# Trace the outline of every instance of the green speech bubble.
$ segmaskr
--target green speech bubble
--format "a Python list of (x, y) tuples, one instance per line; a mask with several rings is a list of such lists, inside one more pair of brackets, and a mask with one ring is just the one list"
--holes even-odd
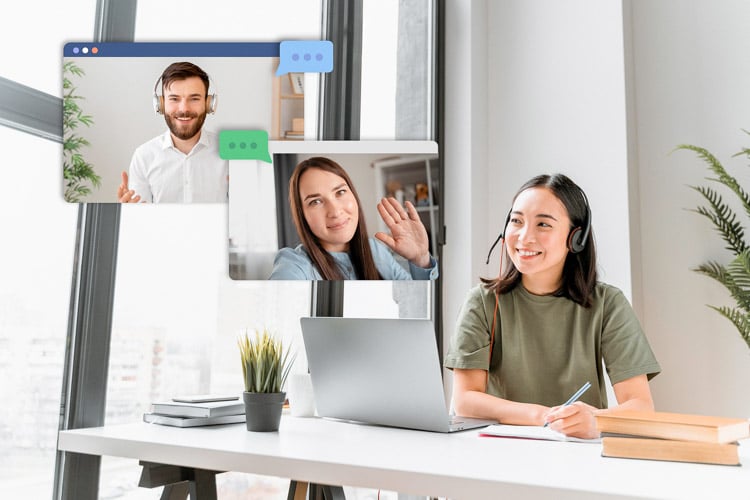
[(268, 135), (267, 131), (261, 130), (224, 130), (219, 132), (219, 154), (220, 158), (228, 160), (261, 160), (268, 163), (272, 163), (268, 148)]

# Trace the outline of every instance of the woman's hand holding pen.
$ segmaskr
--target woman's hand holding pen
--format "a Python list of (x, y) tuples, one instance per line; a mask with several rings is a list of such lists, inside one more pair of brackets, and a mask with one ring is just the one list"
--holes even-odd
[(562, 405), (551, 408), (546, 414), (544, 420), (551, 429), (573, 437), (588, 439), (598, 438), (599, 436), (594, 416), (600, 410), (583, 402), (579, 401), (568, 405)]
[(396, 253), (418, 266), (424, 268), (428, 268), (430, 264), (429, 242), (426, 230), (414, 205), (407, 200), (404, 207), (394, 198), (384, 198), (377, 204), (378, 211), (390, 231), (390, 235), (383, 232), (376, 233), (375, 237), (384, 243)]

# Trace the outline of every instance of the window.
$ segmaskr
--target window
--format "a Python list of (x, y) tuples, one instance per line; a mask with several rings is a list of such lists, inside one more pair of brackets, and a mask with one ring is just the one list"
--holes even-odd
[[(227, 275), (227, 206), (223, 205), (144, 206), (122, 207), (111, 350), (110, 357), (106, 423), (138, 420), (152, 401), (171, 397), (179, 393), (243, 390), (236, 339), (242, 329), (268, 327), (287, 338), (294, 338), (297, 348), (302, 347), (297, 317), (310, 314), (310, 282), (269, 284), (265, 282), (233, 283)], [(193, 41), (208, 40), (279, 41), (288, 38), (318, 38), (320, 31), (320, 3), (307, 0), (236, 3), (230, 8), (206, 8), (204, 1), (139, 2), (136, 18), (135, 41)], [(136, 486), (140, 468), (135, 460), (102, 459), (100, 498), (158, 498), (162, 491), (141, 489)], [(220, 498), (286, 498), (288, 480), (228, 473), (216, 476)], [(307, 370), (303, 351), (297, 358), (294, 370)], [(280, 22), (257, 22), (261, 19)]]
[(363, 3), (362, 36), (362, 60), (360, 138), (369, 140), (376, 139), (420, 140), (436, 138), (435, 103), (436, 69), (434, 36), (436, 19), (433, 0), (368, 0)]
[[(0, 31), (0, 58), (2, 65), (0, 76), (46, 93), (57, 96), (61, 95), (60, 70), (60, 58), (64, 41), (76, 38), (83, 40), (90, 40), (93, 33), (96, 2), (91, 0), (67, 0), (63, 2), (3, 2), (3, 27)], [(48, 167), (57, 164), (49, 162)]]
[[(77, 127), (74, 133), (89, 142), (81, 150), (85, 160), (93, 165), (100, 180), (100, 186), (91, 186), (91, 193), (69, 197), (71, 201), (107, 203), (117, 202), (117, 191), (122, 181), (121, 172), (130, 170), (130, 186), (147, 201), (159, 201), (190, 202), (191, 198), (150, 189), (150, 176), (160, 176), (148, 169), (140, 180), (135, 174), (131, 160), (138, 157), (142, 166), (149, 165), (147, 152), (134, 155), (134, 151), (149, 141), (164, 134), (172, 112), (183, 112), (180, 102), (185, 103), (190, 111), (203, 110), (203, 101), (196, 98), (180, 100), (162, 87), (161, 74), (174, 63), (183, 62), (194, 64), (208, 75), (207, 92), (212, 104), (207, 106), (203, 130), (218, 134), (221, 130), (246, 129), (271, 130), (274, 112), (273, 98), (278, 64), (278, 43), (218, 43), (209, 45), (202, 43), (97, 43), (77, 40), (66, 44), (63, 51), (64, 75), (72, 84), (76, 103), (90, 120)], [(226, 199), (226, 173), (217, 172), (213, 175), (196, 175), (196, 179), (210, 180), (218, 191), (207, 198), (221, 200), (221, 185)], [(214, 146), (211, 165), (221, 164), (218, 147)], [(303, 96), (298, 102), (300, 117), (304, 103)], [(200, 82), (192, 91), (202, 91), (204, 87)], [(86, 187), (91, 184), (84, 176), (82, 182)]]
[[(108, 378), (107, 424), (138, 418), (152, 400), (173, 395), (175, 391), (223, 391), (237, 385), (235, 336), (241, 328), (268, 326), (294, 338), (300, 337), (296, 317), (310, 313), (310, 283), (233, 283), (226, 275), (226, 206), (122, 207), (114, 316)], [(59, 175), (37, 175), (44, 169), (17, 168), (19, 178), (11, 177), (14, 192), (4, 196), (5, 214), (23, 213), (23, 223), (11, 217), (0, 222), (5, 232), (32, 244), (2, 247), (4, 281), (0, 283), (0, 341), (18, 350), (15, 343), (26, 332), (50, 332), (50, 342), (42, 342), (27, 351), (37, 359), (49, 359), (48, 373), (55, 373), (58, 386), (52, 379), (38, 378), (39, 393), (32, 388), (31, 400), (6, 395), (6, 400), (20, 401), (14, 411), (44, 434), (46, 425), (30, 416), (42, 413), (56, 427), (62, 371), (76, 207), (62, 203)], [(321, 3), (306, 0), (235, 4), (229, 8), (205, 9), (205, 3), (192, 0), (139, 3), (135, 40), (281, 40), (291, 38), (317, 38), (320, 32)], [(11, 71), (11, 61), (18, 61), (13, 70), (2, 76), (52, 94), (59, 94), (59, 56), (63, 40), (87, 40), (91, 35), (96, 5), (88, 0), (75, 0), (46, 10), (44, 34), (54, 39), (29, 50), (43, 48), (46, 52), (33, 53), (35, 65), (28, 66), (29, 51), (15, 50), (28, 35), (22, 22), (4, 31), (9, 58), (3, 53), (4, 67)], [(20, 447), (10, 450), (7, 438), (23, 426), (4, 427), (4, 457), (29, 459), (22, 469), (6, 466), (0, 477), (4, 486), (10, 482), (23, 486), (24, 496), (48, 496), (54, 462), (54, 430), (30, 445), (43, 448), (49, 444), (47, 464), (39, 467), (43, 477), (19, 476), (34, 456), (27, 457)], [(159, 498), (160, 492), (135, 488), (139, 469), (135, 462), (102, 459), (100, 498)], [(26, 167), (45, 157), (39, 164), (59, 172), (60, 146), (0, 128), (0, 142), (13, 145), (20, 156), (9, 163)], [(219, 476), (220, 497), (286, 498), (286, 480), (225, 474)], [(360, 314), (419, 317), (424, 313), (393, 299), (397, 287), (388, 283), (377, 285), (384, 305), (381, 313), (371, 308)], [(6, 18), (37, 19), (36, 4), (13, 4), (6, 9)], [(0, 355), (4, 368), (24, 365), (13, 372), (34, 380), (29, 361)], [(415, 295), (420, 304), (429, 304), (434, 289), (426, 288)], [(295, 370), (305, 370), (304, 355), (298, 358)], [(38, 241), (33, 230), (54, 242)], [(276, 318), (286, 317), (288, 322), (274, 325)], [(346, 299), (356, 306), (356, 292)], [(34, 70), (42, 75), (38, 82), (31, 76)], [(417, 138), (434, 137), (419, 131)], [(30, 441), (16, 440), (26, 447)]]
[(10, 498), (49, 498), (52, 494), (61, 388), (61, 376), (63, 372), (73, 256), (75, 244), (77, 207), (62, 201), (59, 176), (53, 174), (60, 160), (61, 148), (59, 144), (0, 126), (0, 143), (14, 145), (5, 151), (9, 158), (4, 163), (4, 179), (8, 188), (0, 201), (0, 231), (4, 236), (0, 251), (0, 367), (4, 379), (0, 387), (0, 397), (3, 403), (0, 413), (0, 482), (3, 486), (3, 496)]
[[(244, 391), (236, 339), (243, 331), (267, 328), (290, 344), (298, 352), (293, 371), (307, 371), (298, 317), (310, 315), (311, 282), (234, 282), (227, 276), (226, 229), (226, 205), (124, 205), (121, 215), (120, 237), (107, 396), (106, 425), (138, 421), (153, 402), (182, 394), (239, 393)], [(101, 498), (141, 498), (145, 491), (136, 487), (140, 469), (136, 461), (104, 457), (102, 461), (100, 492)], [(252, 477), (242, 474), (222, 474), (216, 477), (220, 497), (243, 494), (248, 498), (261, 498), (268, 492), (270, 498), (287, 493), (288, 479)]]
[(381, 318), (420, 318), (434, 319), (433, 297), (434, 281), (377, 281), (373, 282), (357, 281), (346, 281), (344, 285), (344, 317)]

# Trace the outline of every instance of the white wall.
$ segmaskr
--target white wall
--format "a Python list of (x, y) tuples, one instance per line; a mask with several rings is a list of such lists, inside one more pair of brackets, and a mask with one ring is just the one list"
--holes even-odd
[[(746, 388), (750, 373), (749, 351), (730, 323), (703, 305), (731, 303), (722, 288), (689, 270), (709, 258), (726, 259), (722, 243), (702, 218), (686, 211), (700, 201), (685, 184), (701, 183), (707, 170), (688, 153), (667, 154), (680, 142), (703, 144), (725, 159), (749, 142), (739, 128), (748, 128), (750, 72), (742, 57), (750, 47), (750, 4), (740, 0), (716, 2), (684, 1), (600, 1), (508, 0), (501, 2), (454, 1), (448, 3), (446, 109), (446, 225), (444, 312), (446, 344), (453, 332), (456, 315), (465, 294), (481, 275), (497, 273), (497, 252), (488, 268), (483, 266), (489, 246), (499, 232), (512, 197), (521, 183), (537, 173), (561, 171), (583, 186), (591, 201), (603, 280), (622, 288), (631, 299), (664, 371), (651, 384), (658, 410), (746, 416), (750, 413)], [(741, 179), (748, 180), (739, 160), (729, 163)]]
[(750, 50), (750, 3), (743, 0), (699, 1), (674, 0), (650, 1), (626, 1), (626, 14), (632, 16), (629, 46), (633, 68), (629, 75), (633, 100), (630, 112), (632, 150), (637, 154), (631, 158), (640, 199), (638, 218), (641, 266), (638, 270), (642, 282), (640, 316), (664, 371), (651, 384), (658, 409), (739, 416), (750, 416), (750, 397), (747, 392), (750, 375), (750, 352), (731, 323), (704, 305), (731, 305), (731, 299), (720, 285), (689, 270), (710, 259), (727, 262), (730, 254), (707, 220), (686, 210), (700, 205), (700, 196), (686, 186), (706, 184), (707, 168), (690, 152), (669, 153), (679, 144), (688, 143), (708, 147), (747, 188), (749, 180), (746, 160), (729, 158), (750, 142), (741, 130), (750, 128), (750, 71), (746, 55)]
[(572, 177), (589, 194), (603, 278), (630, 294), (629, 244), (626, 232), (620, 229), (628, 226), (624, 80), (620, 2), (594, 2), (590, 0), (567, 2), (518, 0), (499, 2), (454, 2), (455, 13), (447, 12), (447, 67), (452, 68), (446, 86), (446, 190), (447, 243), (445, 249), (445, 313), (446, 337), (450, 337), (458, 310), (468, 288), (478, 282), (478, 277), (497, 274), (499, 251), (495, 252), (489, 267), (484, 265), (488, 249), (499, 233), (515, 192), (523, 182), (540, 173), (562, 172)]
[[(488, 246), (500, 230), (517, 188), (535, 174), (561, 172), (569, 176), (583, 188), (590, 201), (602, 280), (619, 287), (630, 297), (629, 240), (624, 228), (628, 227), (624, 79), (622, 47), (622, 20), (619, 2), (583, 0), (560, 2), (552, 0), (490, 2), (488, 16), (493, 27), (488, 36), (489, 106), (488, 188), (493, 201), (488, 207), (490, 217), (487, 229)], [(499, 255), (498, 251), (493, 257), (490, 275), (497, 274)]]
[[(452, 334), (458, 312), (467, 292), (477, 281), (487, 248), (485, 230), (487, 226), (486, 207), (490, 198), (486, 189), (487, 171), (487, 94), (488, 90), (487, 69), (487, 2), (483, 0), (454, 0), (446, 3), (445, 58), (446, 73), (445, 84), (445, 138), (444, 145), (445, 187), (444, 198), (445, 208), (446, 244), (443, 251), (442, 275), (443, 279), (443, 313), (444, 337), (446, 346)], [(446, 370), (446, 385), (450, 388), (451, 372)]]

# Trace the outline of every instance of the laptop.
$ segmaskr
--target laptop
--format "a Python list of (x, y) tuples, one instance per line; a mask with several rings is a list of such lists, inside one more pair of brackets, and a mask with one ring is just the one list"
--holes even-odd
[(326, 317), (301, 318), (302, 333), (312, 382), (316, 408), (319, 416), (387, 426), (438, 432), (451, 432), (481, 427), (496, 423), (496, 421), (450, 416), (446, 406), (434, 329), (431, 320), (413, 319), (373, 319)]

